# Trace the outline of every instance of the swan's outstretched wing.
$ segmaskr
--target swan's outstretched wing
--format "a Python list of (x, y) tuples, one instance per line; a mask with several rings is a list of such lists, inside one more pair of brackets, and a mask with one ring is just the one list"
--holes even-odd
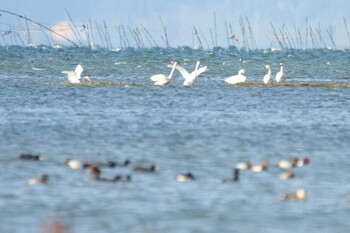
[(78, 77), (76, 76), (76, 72), (74, 71), (62, 71), (62, 73), (64, 73), (68, 75), (68, 81), (71, 83), (80, 83), (80, 81)]
[(190, 74), (194, 76), (195, 74), (195, 72), (197, 77), (198, 76), (203, 73), (206, 72), (207, 68), (207, 66), (206, 66), (199, 68), (197, 71), (197, 72), (194, 71)]
[(83, 68), (80, 64), (78, 64), (75, 69), (75, 71), (77, 74), (81, 74), (82, 73), (84, 69)]
[(191, 77), (191, 76), (187, 70), (181, 66), (177, 65), (176, 68), (181, 74), (182, 75), (184, 79), (190, 79)]
[(62, 71), (62, 73), (67, 74), (68, 78), (76, 77), (75, 71)]

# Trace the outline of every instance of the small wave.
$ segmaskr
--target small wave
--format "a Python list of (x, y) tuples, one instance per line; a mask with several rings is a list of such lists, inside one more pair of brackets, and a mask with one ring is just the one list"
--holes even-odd
[(115, 62), (115, 65), (124, 65), (128, 63), (125, 62)]
[(39, 71), (44, 71), (46, 69), (33, 67), (32, 70)]

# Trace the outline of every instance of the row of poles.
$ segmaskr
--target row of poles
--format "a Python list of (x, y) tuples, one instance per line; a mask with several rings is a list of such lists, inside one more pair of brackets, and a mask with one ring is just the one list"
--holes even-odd
[[(69, 20), (68, 28), (64, 28), (60, 31), (56, 31), (29, 18), (19, 14), (0, 9), (0, 12), (14, 16), (18, 18), (19, 27), (9, 26), (7, 30), (0, 30), (0, 45), (16, 45), (29, 46), (34, 45), (32, 36), (32, 32), (39, 31), (43, 33), (46, 38), (49, 45), (53, 45), (55, 40), (53, 36), (61, 38), (76, 47), (87, 47), (91, 49), (96, 49), (96, 37), (98, 37), (101, 46), (110, 50), (114, 49), (113, 40), (110, 33), (115, 29), (119, 38), (119, 48), (135, 47), (139, 48), (150, 47), (170, 47), (167, 29), (161, 16), (159, 16), (161, 31), (160, 37), (163, 43), (160, 45), (149, 30), (143, 25), (132, 27), (121, 24), (114, 27), (109, 27), (105, 21), (99, 22), (90, 20), (86, 23), (79, 25), (76, 24), (66, 8), (66, 13)], [(281, 50), (296, 49), (306, 49), (329, 48), (336, 49), (332, 27), (326, 30), (329, 46), (322, 34), (320, 23), (315, 27), (311, 26), (306, 17), (306, 26), (304, 34), (294, 25), (291, 31), (284, 23), (281, 28), (276, 28), (272, 22), (270, 23), (274, 39), (271, 39), (270, 48), (273, 44), (276, 40)], [(248, 18), (240, 16), (239, 21), (239, 25), (240, 37), (235, 32), (232, 24), (225, 22), (225, 35), (228, 47), (232, 46), (249, 50), (253, 50), (257, 49), (257, 45), (252, 27)], [(192, 40), (192, 48), (202, 50), (206, 49), (208, 50), (219, 47), (216, 12), (213, 12), (213, 27), (209, 27), (210, 40), (208, 40), (203, 31), (195, 26), (191, 28)], [(344, 16), (343, 20), (350, 46), (350, 35), (345, 17)], [(31, 25), (37, 25), (37, 30), (30, 29)], [(74, 40), (66, 31), (73, 32)], [(1, 23), (2, 13), (0, 16), (0, 25)]]

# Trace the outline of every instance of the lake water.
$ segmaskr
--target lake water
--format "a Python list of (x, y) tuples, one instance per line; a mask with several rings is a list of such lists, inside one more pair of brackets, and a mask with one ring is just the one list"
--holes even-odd
[[(0, 232), (43, 232), (45, 222), (58, 218), (67, 227), (69, 232), (140, 232), (144, 233), (187, 232), (349, 232), (350, 202), (345, 199), (350, 193), (350, 116), (350, 88), (276, 86), (227, 86), (223, 79), (238, 72), (243, 67), (250, 82), (262, 83), (266, 63), (271, 66), (273, 75), (279, 70), (279, 63), (283, 62), (288, 82), (350, 83), (350, 50), (333, 50), (256, 51), (248, 52), (231, 49), (217, 49), (213, 51), (197, 51), (186, 47), (173, 49), (129, 49), (118, 51), (67, 48), (57, 49), (42, 46), (37, 48), (9, 47), (0, 49), (0, 187)], [(69, 158), (85, 161), (122, 161), (129, 159), (132, 163), (126, 168), (102, 169), (102, 176), (110, 178), (118, 174), (132, 174), (132, 182), (112, 184), (91, 179), (89, 170), (71, 170), (63, 163)], [(182, 87), (183, 78), (176, 72), (170, 85), (165, 87), (152, 86), (151, 76), (158, 73), (169, 74), (170, 69), (165, 66), (175, 59), (192, 71), (197, 60), (209, 67), (194, 87)], [(222, 179), (231, 175), (236, 163), (244, 161), (259, 163), (264, 160), (271, 162), (268, 171), (260, 173), (242, 170), (239, 183), (223, 184)], [(295, 178), (287, 181), (278, 179), (281, 170), (276, 167), (278, 160), (309, 156), (311, 162), (308, 166), (294, 169)], [(125, 83), (129, 85), (69, 85), (62, 70), (72, 70), (79, 63), (83, 64), (85, 74), (91, 75), (93, 80), (104, 84)], [(307, 189), (308, 199), (303, 202), (287, 202), (279, 200), (282, 193), (294, 192), (299, 186)], [(156, 174), (137, 174), (132, 172), (132, 168), (139, 165), (148, 166), (155, 163), (160, 167)], [(45, 173), (49, 175), (48, 184), (26, 185), (26, 180)], [(180, 183), (175, 180), (176, 174), (192, 172), (196, 179), (191, 182)], [(41, 154), (44, 161), (25, 161), (18, 159), (21, 153)]]

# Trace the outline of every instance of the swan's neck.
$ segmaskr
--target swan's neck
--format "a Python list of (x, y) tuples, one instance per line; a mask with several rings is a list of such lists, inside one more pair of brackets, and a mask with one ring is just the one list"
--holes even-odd
[(196, 64), (195, 71), (195, 78), (197, 75), (197, 71), (199, 67), (200, 63), (199, 60)]
[(267, 75), (271, 75), (271, 69), (269, 69), (271, 68), (267, 69)]
[(283, 73), (283, 66), (280, 66), (280, 72)]
[(177, 63), (174, 63), (174, 64), (170, 73), (168, 77), (170, 79), (171, 79), (175, 70)]

